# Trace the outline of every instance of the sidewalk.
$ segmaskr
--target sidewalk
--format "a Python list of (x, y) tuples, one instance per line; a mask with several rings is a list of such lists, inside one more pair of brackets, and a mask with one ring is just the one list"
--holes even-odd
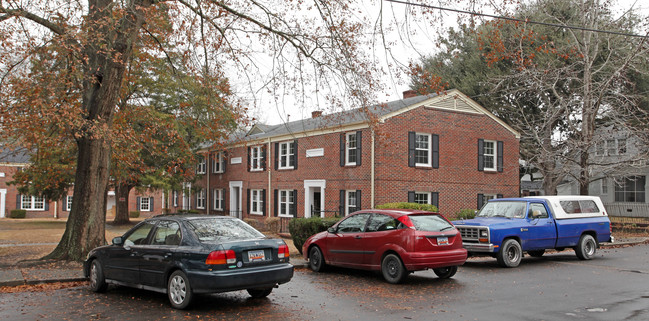
[[(83, 271), (81, 267), (77, 268), (71, 268), (57, 269), (53, 268), (47, 269), (38, 269), (30, 268), (13, 267), (6, 269), (0, 267), (0, 287), (7, 286), (29, 285), (45, 283), (82, 281), (86, 280), (83, 276)], [(635, 238), (622, 238), (613, 243), (603, 243), (599, 246), (604, 249), (628, 245), (634, 245), (649, 241), (649, 237), (639, 237)], [(290, 259), (295, 268), (307, 268), (308, 264), (301, 255), (291, 253)]]

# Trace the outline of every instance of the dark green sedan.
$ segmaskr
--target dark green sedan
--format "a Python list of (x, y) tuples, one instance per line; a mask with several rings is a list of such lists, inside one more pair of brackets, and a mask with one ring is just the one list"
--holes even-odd
[(84, 266), (84, 273), (90, 280), (90, 286), (93, 291), (100, 292), (107, 290), (109, 284), (126, 286), (166, 293), (172, 306), (178, 309), (184, 309), (189, 305), (194, 294), (225, 292), (245, 289), (254, 299), (268, 296), (274, 287), (290, 281), (293, 275), (293, 267), (289, 262), (289, 248), (282, 239), (271, 239), (239, 219), (225, 216), (191, 215), (164, 215), (145, 220), (131, 229), (122, 236), (114, 238), (111, 245), (99, 247), (90, 252)]

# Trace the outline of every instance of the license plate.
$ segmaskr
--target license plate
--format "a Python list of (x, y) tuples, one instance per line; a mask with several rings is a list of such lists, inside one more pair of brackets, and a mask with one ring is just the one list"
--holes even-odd
[(438, 237), (437, 240), (437, 244), (440, 245), (449, 245), (448, 238), (449, 237)]
[(249, 262), (265, 261), (265, 257), (264, 250), (255, 250), (253, 251), (248, 251), (248, 254)]

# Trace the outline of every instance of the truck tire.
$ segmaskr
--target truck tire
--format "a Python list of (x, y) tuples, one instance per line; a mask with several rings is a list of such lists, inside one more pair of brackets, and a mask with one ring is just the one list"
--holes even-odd
[(575, 248), (575, 252), (577, 257), (582, 260), (588, 260), (592, 259), (595, 254), (597, 246), (597, 242), (595, 240), (592, 235), (587, 234), (581, 235), (581, 237), (576, 247)]
[(522, 258), (522, 249), (520, 244), (514, 239), (506, 239), (502, 244), (500, 250), (497, 255), (497, 261), (500, 266), (510, 268), (516, 267), (519, 265)]

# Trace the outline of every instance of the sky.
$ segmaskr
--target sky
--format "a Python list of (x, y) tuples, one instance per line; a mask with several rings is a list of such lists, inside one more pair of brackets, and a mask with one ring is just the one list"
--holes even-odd
[[(454, 12), (438, 11), (432, 14), (437, 15), (434, 23), (425, 23), (416, 19), (405, 18), (407, 5), (385, 1), (368, 0), (360, 2), (359, 14), (367, 15), (370, 21), (375, 21), (379, 16), (379, 8), (383, 6), (383, 22), (392, 31), (385, 34), (387, 39), (394, 44), (390, 48), (391, 56), (387, 55), (382, 45), (371, 48), (367, 48), (386, 72), (382, 79), (386, 94), (376, 98), (378, 102), (383, 102), (400, 99), (403, 91), (409, 90), (408, 78), (404, 71), (409, 62), (419, 60), (423, 55), (427, 55), (439, 50), (435, 44), (438, 37), (444, 33), (446, 29), (457, 25), (458, 18), (466, 19), (468, 15)], [(252, 93), (244, 90), (236, 94), (245, 97), (254, 97), (256, 103), (249, 101), (251, 109), (251, 114), (255, 121), (267, 124), (277, 124), (311, 117), (311, 112), (322, 109), (322, 100), (311, 97), (307, 106), (295, 103), (295, 99), (289, 94), (285, 95), (279, 103), (273, 102), (263, 90), (259, 90)], [(644, 2), (633, 0), (619, 0), (617, 5), (613, 6), (615, 12), (621, 15), (623, 11), (633, 7), (643, 15), (649, 16), (649, 2)], [(469, 8), (458, 6), (453, 8), (466, 10)], [(468, 1), (460, 1), (466, 5)], [(235, 80), (234, 87), (238, 88)], [(485, 13), (495, 13), (486, 11)]]

